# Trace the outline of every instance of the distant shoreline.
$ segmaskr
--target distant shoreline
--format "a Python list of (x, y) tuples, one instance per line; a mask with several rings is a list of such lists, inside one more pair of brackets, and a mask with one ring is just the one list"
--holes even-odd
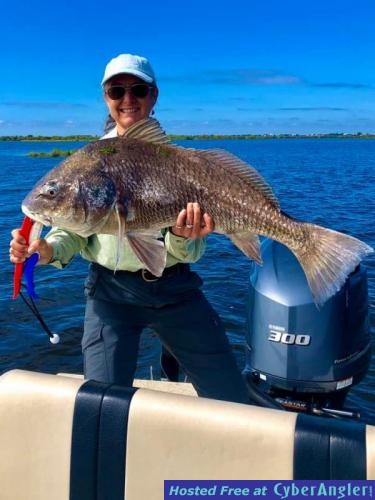
[[(284, 139), (375, 139), (375, 134), (361, 133), (351, 134), (333, 133), (327, 134), (243, 134), (203, 134), (199, 135), (181, 134), (168, 134), (169, 140), (229, 140), (233, 140)], [(25, 136), (0, 136), (0, 142), (14, 141), (25, 142), (69, 142), (92, 141), (98, 140), (100, 136), (85, 135), (63, 136), (38, 136), (29, 135)]]

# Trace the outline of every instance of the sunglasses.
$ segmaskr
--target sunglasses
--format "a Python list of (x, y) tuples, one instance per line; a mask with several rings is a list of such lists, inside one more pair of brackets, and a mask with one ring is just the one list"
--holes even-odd
[(145, 98), (150, 92), (153, 87), (145, 84), (134, 84), (129, 86), (117, 85), (113, 85), (108, 88), (105, 92), (109, 97), (110, 99), (114, 100), (118, 100), (122, 99), (127, 91), (131, 93), (134, 97), (139, 98)]

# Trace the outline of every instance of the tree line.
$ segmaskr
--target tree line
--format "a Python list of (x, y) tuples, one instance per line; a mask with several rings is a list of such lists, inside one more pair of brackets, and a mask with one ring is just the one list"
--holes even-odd
[[(169, 134), (168, 138), (173, 141), (178, 140), (217, 140), (240, 139), (244, 140), (265, 139), (312, 139), (316, 138), (323, 139), (335, 138), (374, 139), (375, 134), (358, 132), (353, 134), (343, 133), (289, 134)], [(40, 141), (48, 142), (59, 141), (84, 142), (98, 140), (100, 136), (90, 135), (49, 136), (37, 135), (12, 135), (8, 136), (0, 136), (0, 141)]]

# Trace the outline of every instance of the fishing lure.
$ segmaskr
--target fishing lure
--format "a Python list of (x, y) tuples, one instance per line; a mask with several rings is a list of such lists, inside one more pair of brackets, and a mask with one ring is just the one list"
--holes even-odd
[[(15, 264), (13, 280), (13, 299), (17, 298), (21, 290), (22, 278), (24, 267), (24, 262)], [(29, 217), (25, 216), (20, 230), (20, 234), (25, 238), (27, 244), (29, 244), (29, 239), (31, 231), (33, 225), (33, 221)]]
[[(34, 271), (39, 259), (39, 253), (36, 252), (30, 256), (22, 263), (15, 264), (13, 280), (13, 299), (16, 299), (20, 294), (26, 304), (37, 318), (45, 331), (49, 337), (51, 343), (56, 344), (59, 342), (59, 335), (50, 331), (50, 330), (44, 321), (35, 304), (34, 301), (38, 297), (35, 291), (34, 278)], [(29, 244), (40, 237), (43, 227), (42, 223), (35, 222), (27, 216), (25, 216), (19, 233), (25, 238), (27, 244)], [(25, 278), (27, 291), (31, 302), (30, 304), (21, 293), (22, 279), (23, 275)]]
[(23, 273), (25, 277), (27, 291), (29, 296), (34, 299), (39, 298), (35, 291), (34, 278), (34, 270), (40, 258), (39, 253), (36, 252), (26, 259), (24, 263)]

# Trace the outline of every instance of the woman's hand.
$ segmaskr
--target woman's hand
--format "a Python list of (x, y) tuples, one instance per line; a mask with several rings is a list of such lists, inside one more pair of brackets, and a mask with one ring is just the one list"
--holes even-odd
[(38, 264), (46, 264), (50, 262), (53, 256), (53, 249), (51, 245), (44, 239), (38, 239), (34, 241), (28, 246), (25, 239), (20, 233), (20, 229), (16, 229), (12, 231), (12, 239), (10, 243), (10, 261), (14, 264), (23, 263), (32, 253), (38, 252), (40, 256)]
[(198, 203), (188, 203), (186, 209), (181, 210), (178, 216), (175, 224), (171, 229), (172, 233), (177, 236), (192, 239), (202, 238), (214, 231), (215, 226), (212, 217), (205, 213), (202, 216), (200, 207)]

